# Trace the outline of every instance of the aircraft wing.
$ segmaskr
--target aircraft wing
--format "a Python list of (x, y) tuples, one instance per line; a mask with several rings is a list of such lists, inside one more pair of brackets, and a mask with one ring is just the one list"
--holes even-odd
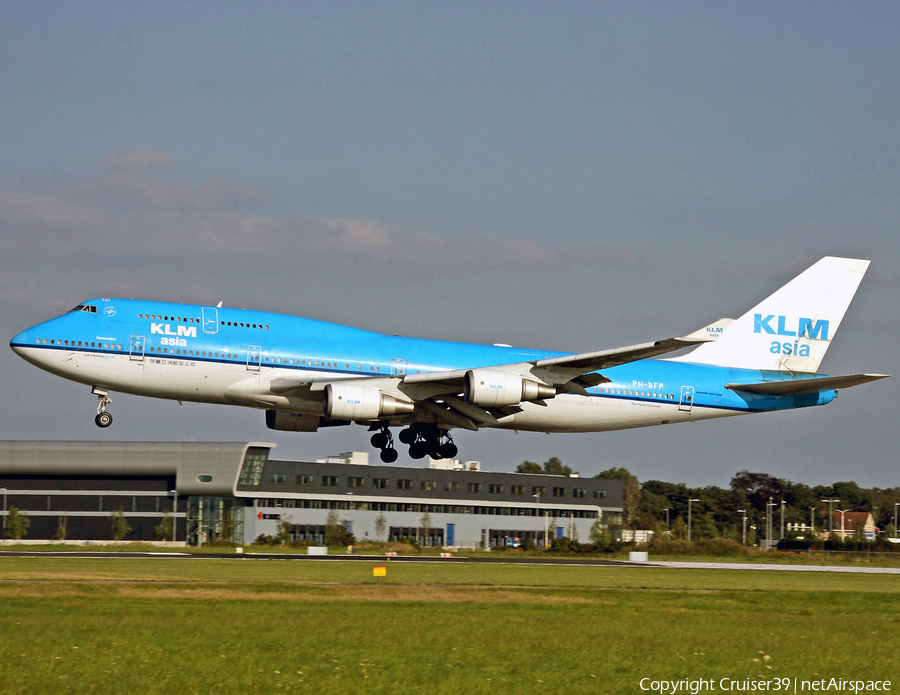
[[(546, 406), (546, 400), (564, 392), (588, 395), (587, 388), (610, 381), (599, 370), (663, 354), (716, 339), (721, 331), (716, 329), (728, 323), (731, 319), (723, 319), (686, 336), (608, 350), (538, 359), (527, 362), (393, 376), (349, 377), (345, 379), (301, 379), (286, 377), (273, 379), (268, 386), (268, 392), (320, 403), (326, 390), (363, 387), (378, 391), (395, 403), (393, 416), (403, 418), (415, 406), (430, 413), (448, 426), (472, 429), (499, 424), (502, 419), (521, 412), (520, 401)], [(503, 382), (503, 386), (494, 393), (516, 391), (522, 397), (504, 402), (463, 398), (467, 378), (477, 382)]]
[[(548, 358), (521, 363), (495, 366), (487, 369), (530, 375), (563, 391), (569, 390), (582, 394), (586, 388), (610, 381), (605, 376), (595, 373), (603, 369), (657, 356), (695, 345), (715, 340), (724, 328), (731, 323), (733, 319), (721, 319), (716, 322), (685, 336), (607, 350)], [(406, 384), (442, 384), (461, 387), (469, 369), (452, 370), (408, 375), (402, 379)]]
[(746, 384), (732, 383), (724, 386), (732, 391), (756, 394), (778, 396), (798, 395), (825, 390), (845, 388), (866, 383), (888, 377), (890, 375), (878, 374), (859, 374), (855, 375), (816, 377)]

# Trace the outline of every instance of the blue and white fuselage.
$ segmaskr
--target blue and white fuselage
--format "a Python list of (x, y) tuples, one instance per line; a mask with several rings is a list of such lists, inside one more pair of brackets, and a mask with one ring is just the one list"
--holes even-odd
[[(100, 401), (96, 423), (104, 427), (112, 421), (106, 410), (110, 391), (172, 400), (237, 405), (266, 409), (269, 427), (310, 432), (321, 426), (361, 423), (377, 431), (372, 440), (388, 461), (396, 458), (389, 426), (407, 427), (400, 440), (410, 445), (413, 456), (455, 454), (448, 432), (451, 428), (479, 429), (486, 427), (548, 432), (588, 432), (647, 426), (826, 404), (835, 398), (837, 388), (872, 380), (880, 375), (825, 377), (815, 372), (865, 269), (866, 261), (824, 259), (736, 321), (723, 320), (686, 337), (591, 353), (579, 354), (392, 336), (332, 323), (261, 311), (127, 299), (94, 299), (60, 317), (35, 325), (12, 338), (11, 348), (24, 359), (53, 374), (91, 386)], [(804, 299), (810, 279), (843, 287), (828, 304)], [(696, 344), (701, 346), (682, 357), (659, 359), (659, 355)]]

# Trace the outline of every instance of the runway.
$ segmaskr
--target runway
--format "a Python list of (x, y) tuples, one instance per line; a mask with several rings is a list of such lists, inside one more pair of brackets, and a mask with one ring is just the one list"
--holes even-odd
[(640, 567), (650, 569), (710, 569), (850, 573), (885, 574), (900, 574), (900, 568), (888, 567), (871, 567), (761, 563), (757, 562), (702, 562), (658, 561), (636, 562), (590, 558), (523, 558), (511, 556), (481, 557), (458, 556), (450, 557), (422, 556), (393, 556), (354, 554), (314, 555), (271, 553), (224, 553), (141, 552), (67, 551), (33, 551), (1, 550), (0, 559), (6, 557), (79, 558), (108, 559), (181, 559), (249, 561), (299, 561), (409, 563), (549, 565), (561, 566)]

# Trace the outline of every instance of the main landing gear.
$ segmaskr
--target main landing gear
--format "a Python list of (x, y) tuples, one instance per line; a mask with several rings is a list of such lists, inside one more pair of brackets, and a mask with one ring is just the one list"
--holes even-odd
[(380, 449), (380, 457), (382, 462), (387, 463), (392, 463), (396, 461), (398, 457), (398, 453), (394, 447), (392, 434), (387, 426), (382, 426), (380, 430), (376, 431), (370, 438), (370, 443), (376, 448)]
[(458, 450), (447, 430), (443, 430), (433, 426), (429, 427), (414, 425), (399, 432), (399, 438), (402, 443), (409, 445), (409, 456), (414, 459), (419, 459), (429, 456), (435, 459), (451, 459), (457, 455)]
[[(451, 459), (457, 455), (458, 450), (447, 430), (439, 429), (432, 425), (413, 425), (400, 431), (398, 437), (401, 443), (409, 445), (409, 456), (414, 459), (421, 459), (426, 456), (430, 456), (435, 459)], [(394, 446), (392, 434), (386, 425), (373, 424), (370, 430), (374, 432), (370, 439), (372, 446), (381, 450), (380, 457), (384, 463), (394, 463), (398, 457), (398, 453)]]
[(107, 428), (113, 423), (113, 415), (107, 411), (107, 406), (112, 402), (108, 396), (108, 392), (96, 388), (91, 392), (97, 395), (98, 400), (97, 413), (95, 417), (95, 424), (101, 428)]

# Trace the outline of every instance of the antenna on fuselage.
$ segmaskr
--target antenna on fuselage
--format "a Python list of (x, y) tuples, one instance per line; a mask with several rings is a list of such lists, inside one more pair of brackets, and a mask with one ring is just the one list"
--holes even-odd
[(217, 305), (216, 304), (217, 308), (221, 308), (223, 303), (223, 301), (220, 301)]

